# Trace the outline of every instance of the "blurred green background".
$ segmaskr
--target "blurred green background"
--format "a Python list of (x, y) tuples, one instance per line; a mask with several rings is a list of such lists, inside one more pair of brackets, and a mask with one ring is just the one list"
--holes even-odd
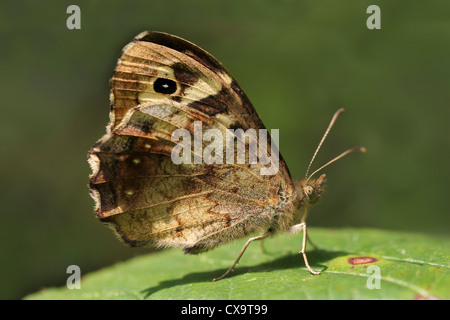
[[(449, 235), (449, 206), (450, 104), (450, 1), (277, 1), (273, 0), (229, 1), (56, 1), (2, 1), (0, 5), (0, 90), (2, 114), (0, 118), (0, 200), (1, 220), (0, 299), (15, 299), (46, 286), (65, 285), (67, 265), (79, 264), (82, 274), (150, 250), (125, 248), (95, 217), (87, 186), (90, 171), (85, 155), (93, 143), (104, 134), (109, 112), (109, 79), (122, 47), (141, 31), (155, 30), (173, 33), (197, 44), (216, 56), (232, 73), (249, 96), (267, 127), (280, 129), (280, 149), (294, 177), (300, 179), (333, 113), (342, 106), (346, 109), (319, 153), (315, 168), (350, 146), (365, 145), (369, 151), (365, 154), (354, 154), (326, 169), (329, 181), (326, 195), (309, 216), (309, 226), (344, 227), (368, 227)], [(381, 30), (368, 30), (366, 7), (375, 3), (381, 7)], [(72, 3), (81, 7), (81, 30), (66, 29), (67, 8)]]

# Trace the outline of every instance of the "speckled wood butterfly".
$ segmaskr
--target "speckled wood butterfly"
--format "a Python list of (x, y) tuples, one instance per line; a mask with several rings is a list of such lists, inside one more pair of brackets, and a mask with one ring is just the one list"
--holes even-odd
[[(89, 151), (88, 158), (93, 172), (90, 176), (90, 194), (96, 202), (96, 214), (99, 220), (111, 227), (125, 243), (131, 246), (182, 247), (187, 254), (197, 254), (259, 231), (260, 235), (249, 239), (231, 268), (216, 280), (223, 278), (232, 270), (250, 243), (276, 233), (287, 231), (303, 231), (302, 253), (307, 267), (314, 274), (321, 273), (310, 269), (305, 252), (307, 238), (305, 221), (308, 207), (316, 202), (324, 191), (325, 174), (314, 180), (310, 176), (299, 182), (293, 182), (286, 164), (280, 155), (277, 173), (270, 175), (260, 175), (261, 163), (174, 163), (171, 152), (178, 143), (172, 138), (175, 131), (180, 128), (194, 133), (196, 123), (202, 124), (205, 129), (216, 129), (219, 133), (231, 132), (235, 129), (266, 129), (246, 95), (228, 71), (214, 57), (194, 44), (175, 36), (158, 32), (143, 32), (125, 47), (112, 76), (110, 98), (111, 103), (110, 120), (106, 133)], [(316, 152), (319, 148), (342, 108), (335, 115)], [(363, 148), (353, 148), (336, 157), (333, 161), (352, 151)], [(269, 152), (274, 152), (274, 147), (269, 143)], [(269, 134), (266, 139), (272, 140)]]

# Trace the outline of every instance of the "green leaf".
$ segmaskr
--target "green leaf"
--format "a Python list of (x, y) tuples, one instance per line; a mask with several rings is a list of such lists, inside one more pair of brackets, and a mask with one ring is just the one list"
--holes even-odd
[[(264, 241), (265, 251), (256, 243), (252, 243), (243, 256), (240, 263), (228, 277), (216, 282), (210, 281), (219, 276), (233, 263), (245, 241), (244, 239), (197, 256), (185, 255), (177, 248), (138, 257), (83, 276), (81, 280), (81, 289), (51, 288), (29, 295), (24, 299), (446, 299), (450, 299), (449, 255), (450, 239), (413, 234), (364, 229), (328, 229), (310, 228), (308, 234), (320, 248), (314, 250), (310, 245), (307, 250), (309, 262), (313, 269), (322, 271), (321, 275), (311, 275), (305, 267), (300, 251), (302, 235), (279, 235)], [(377, 287), (377, 275), (379, 275), (379, 288), (369, 289), (370, 285)], [(350, 259), (364, 256), (368, 259)]]

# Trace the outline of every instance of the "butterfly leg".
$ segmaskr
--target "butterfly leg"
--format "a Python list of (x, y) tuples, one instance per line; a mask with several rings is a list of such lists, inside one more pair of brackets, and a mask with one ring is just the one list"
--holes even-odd
[(262, 240), (258, 243), (260, 243), (260, 248), (263, 253), (268, 253), (268, 252), (265, 247), (264, 243), (264, 239), (260, 239)]
[(307, 240), (310, 245), (315, 249), (318, 250), (319, 248), (319, 246), (312, 241), (311, 238), (312, 237), (307, 237)]
[(223, 278), (229, 274), (234, 268), (244, 253), (249, 244), (254, 241), (263, 239), (269, 235), (268, 233), (259, 236), (250, 238), (245, 244), (241, 250), (240, 254), (234, 262), (232, 266), (221, 276), (212, 280), (214, 282)]
[(310, 273), (317, 275), (321, 273), (320, 271), (316, 271), (311, 268), (308, 261), (306, 254), (306, 248), (307, 236), (307, 232), (306, 223), (304, 222), (294, 227), (301, 228), (303, 231), (302, 247), (301, 251), (298, 252), (301, 253), (302, 253), (304, 260), (306, 266)]

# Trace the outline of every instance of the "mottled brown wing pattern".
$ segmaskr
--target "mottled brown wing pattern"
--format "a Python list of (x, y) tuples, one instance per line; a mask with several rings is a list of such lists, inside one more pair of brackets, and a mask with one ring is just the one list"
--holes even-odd
[[(204, 129), (213, 128), (225, 132), (226, 128), (261, 129), (265, 127), (248, 99), (232, 77), (215, 58), (195, 45), (177, 37), (162, 33), (148, 32), (140, 35), (124, 49), (111, 80), (111, 111), (107, 134), (97, 142), (89, 152), (89, 162), (93, 171), (90, 177), (91, 196), (96, 200), (96, 216), (115, 230), (123, 241), (133, 246), (182, 246), (188, 254), (202, 252), (222, 243), (242, 237), (258, 230), (286, 228), (292, 218), (294, 189), (286, 164), (281, 157), (278, 174), (270, 176), (262, 176), (259, 172), (260, 164), (174, 164), (171, 158), (171, 152), (175, 144), (170, 138), (174, 130), (182, 128), (194, 133), (194, 121), (201, 121)], [(176, 89), (168, 95), (154, 90), (155, 81), (161, 78), (176, 82)]]
[[(264, 128), (263, 124), (247, 97), (226, 69), (213, 57), (205, 51), (190, 42), (168, 34), (153, 32), (148, 32), (140, 35), (124, 49), (111, 81), (111, 95), (113, 120), (110, 125), (117, 126), (128, 110), (149, 100), (153, 104), (178, 104), (180, 108), (206, 122), (213, 115), (216, 123), (222, 124), (227, 127), (234, 125), (244, 129), (251, 128)], [(169, 96), (155, 92), (152, 86), (156, 78), (164, 78), (173, 80), (178, 83), (177, 92)]]

